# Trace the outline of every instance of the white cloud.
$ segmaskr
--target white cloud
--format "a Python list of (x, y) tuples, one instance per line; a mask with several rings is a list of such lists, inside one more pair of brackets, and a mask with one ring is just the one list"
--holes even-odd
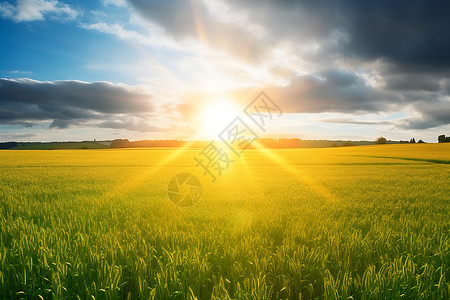
[(15, 7), (11, 5), (12, 4), (6, 2), (2, 2), (1, 4), (0, 2), (0, 15), (5, 18), (12, 18), (14, 14)]
[(115, 84), (108, 82), (86, 82), (73, 80), (57, 81), (41, 81), (25, 78), (20, 79), (0, 79), (0, 125), (22, 126), (28, 128), (46, 122), (50, 122), (49, 128), (53, 129), (57, 128), (62, 129), (77, 127), (124, 129), (125, 130), (142, 132), (157, 131), (166, 131), (171, 124), (165, 120), (172, 114), (168, 108), (170, 103), (164, 103), (156, 96), (141, 86), (131, 86), (123, 84)]
[(108, 5), (114, 5), (120, 7), (125, 7), (127, 4), (125, 0), (102, 0), (102, 3), (107, 6)]
[(2, 17), (11, 19), (18, 22), (33, 21), (40, 20), (44, 20), (46, 15), (51, 15), (62, 19), (66, 19), (70, 20), (75, 18), (79, 13), (67, 4), (59, 2), (55, 0), (18, 0), (16, 7), (6, 2), (0, 3), (0, 14)]
[(136, 42), (140, 44), (151, 46), (157, 46), (168, 47), (173, 49), (180, 48), (180, 47), (174, 40), (167, 37), (161, 32), (158, 32), (158, 28), (147, 28), (148, 33), (142, 33), (124, 28), (124, 26), (119, 24), (109, 24), (102, 22), (97, 23), (89, 24), (81, 24), (81, 27), (88, 30), (93, 30), (104, 33), (113, 35), (122, 40), (126, 40)]
[(262, 38), (267, 34), (267, 30), (263, 26), (252, 21), (250, 17), (249, 11), (245, 10), (239, 10), (233, 9), (223, 1), (219, 0), (202, 0), (211, 16), (221, 22), (239, 26), (243, 30), (247, 31), (253, 34), (258, 38)]

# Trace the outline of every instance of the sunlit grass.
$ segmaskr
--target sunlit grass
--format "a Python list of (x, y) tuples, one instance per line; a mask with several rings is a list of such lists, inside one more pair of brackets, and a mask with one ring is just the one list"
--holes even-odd
[[(1, 151), (0, 159), (0, 298), (52, 299), (89, 299), (195, 299), (300, 299), (322, 298), (343, 300), (351, 296), (356, 299), (449, 299), (450, 259), (449, 227), (450, 175), (449, 164), (404, 158), (450, 161), (450, 145), (387, 145), (322, 149), (248, 150), (214, 183), (197, 168), (193, 159), (199, 149), (152, 149), (21, 151)], [(171, 177), (182, 172), (193, 172), (203, 183), (203, 198), (193, 207), (179, 208), (167, 199), (166, 189)]]

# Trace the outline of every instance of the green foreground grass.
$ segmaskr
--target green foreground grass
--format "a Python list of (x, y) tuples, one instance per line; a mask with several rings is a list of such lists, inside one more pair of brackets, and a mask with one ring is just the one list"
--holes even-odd
[[(196, 167), (193, 158), (200, 150), (164, 149), (131, 149), (28, 151), (0, 151), (0, 299), (303, 299), (449, 299), (450, 257), (449, 206), (450, 202), (449, 167), (450, 153), (450, 145), (420, 145), (392, 145), (343, 148), (277, 150), (247, 150), (214, 184)], [(202, 200), (192, 207), (180, 208), (169, 202), (166, 193), (167, 183), (179, 172), (195, 173), (203, 185)]]

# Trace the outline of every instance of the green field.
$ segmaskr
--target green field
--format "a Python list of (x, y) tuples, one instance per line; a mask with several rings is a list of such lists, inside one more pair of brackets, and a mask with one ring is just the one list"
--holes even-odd
[[(10, 150), (0, 151), (0, 299), (349, 299), (449, 299), (450, 259), (450, 144), (412, 144), (408, 145), (382, 145), (339, 148), (275, 150), (248, 150), (213, 184), (192, 159), (200, 150), (166, 149), (129, 149), (28, 151)], [(203, 184), (202, 199), (192, 207), (179, 208), (168, 200), (166, 190), (171, 177), (182, 172), (192, 172)]]

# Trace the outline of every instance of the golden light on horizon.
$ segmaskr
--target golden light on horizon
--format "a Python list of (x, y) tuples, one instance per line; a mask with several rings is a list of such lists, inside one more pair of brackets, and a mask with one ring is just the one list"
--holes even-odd
[(226, 128), (233, 119), (237, 117), (241, 111), (241, 110), (235, 102), (229, 99), (218, 99), (211, 102), (205, 105), (201, 110), (199, 114), (199, 120), (201, 124), (202, 128), (199, 133), (202, 138), (212, 139), (216, 139), (221, 132)]

